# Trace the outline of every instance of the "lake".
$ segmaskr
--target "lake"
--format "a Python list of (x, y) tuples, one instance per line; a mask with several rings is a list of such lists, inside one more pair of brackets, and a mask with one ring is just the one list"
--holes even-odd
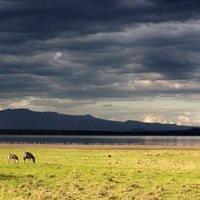
[(147, 145), (200, 145), (200, 136), (99, 136), (93, 135), (81, 136), (73, 135), (67, 136), (63, 136), (55, 135), (57, 136), (49, 135), (0, 135), (0, 142), (3, 143), (33, 143), (62, 144), (126, 144)]

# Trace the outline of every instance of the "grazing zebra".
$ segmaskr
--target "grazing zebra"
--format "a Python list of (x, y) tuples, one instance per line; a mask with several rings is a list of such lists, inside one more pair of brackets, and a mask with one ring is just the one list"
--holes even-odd
[(19, 163), (19, 159), (17, 155), (13, 154), (10, 153), (8, 157), (8, 159), (12, 161), (16, 164), (18, 164)]
[(32, 153), (28, 152), (24, 152), (23, 157), (24, 162), (27, 160), (31, 161), (32, 160), (34, 164), (35, 162), (35, 158)]

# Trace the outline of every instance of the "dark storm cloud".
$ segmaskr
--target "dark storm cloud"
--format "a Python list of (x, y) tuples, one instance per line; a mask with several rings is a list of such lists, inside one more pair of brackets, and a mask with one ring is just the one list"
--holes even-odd
[(30, 1), (22, 0), (1, 0), (0, 12), (1, 32), (27, 33), (22, 39), (20, 36), (13, 39), (15, 42), (35, 38), (46, 39), (61, 34), (65, 33), (70, 36), (76, 34), (102, 32), (114, 30), (120, 30), (122, 26), (138, 22), (142, 23), (147, 22), (160, 22), (172, 20), (183, 20), (191, 18), (197, 18), (200, 10), (200, 3), (197, 1), (180, 0), (182, 1), (156, 0), (108, 0), (95, 1), (91, 0), (67, 0), (52, 1), (46, 0), (41, 1), (39, 0)]
[[(200, 1), (176, 0), (101, 0), (97, 1), (91, 0), (60, 0), (56, 1), (42, 0), (0, 0), (0, 94), (14, 96), (54, 96), (62, 98), (89, 98), (118, 97), (128, 98), (136, 96), (148, 96), (166, 94), (200, 93), (196, 86), (198, 83), (200, 60), (199, 54), (200, 48), (199, 36), (200, 32), (199, 19)], [(160, 88), (154, 88), (154, 82), (157, 79), (171, 82)], [(142, 80), (147, 79), (153, 82), (140, 82), (140, 87), (132, 80)], [(187, 80), (192, 84), (186, 87), (182, 80)], [(176, 83), (170, 81), (178, 81), (178, 90)], [(136, 85), (130, 85), (131, 80)], [(149, 74), (148, 78), (145, 73)]]

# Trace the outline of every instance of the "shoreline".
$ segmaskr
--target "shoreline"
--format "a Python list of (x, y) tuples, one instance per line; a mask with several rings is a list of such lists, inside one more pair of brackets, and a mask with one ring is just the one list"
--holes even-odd
[(200, 145), (155, 145), (145, 145), (125, 144), (80, 144), (48, 144), (30, 143), (0, 143), (0, 149), (7, 148), (28, 148), (26, 147), (33, 148), (39, 148), (44, 149), (42, 148), (55, 149), (53, 148), (62, 149), (68, 149), (87, 150), (122, 150), (147, 149), (177, 149), (200, 150)]

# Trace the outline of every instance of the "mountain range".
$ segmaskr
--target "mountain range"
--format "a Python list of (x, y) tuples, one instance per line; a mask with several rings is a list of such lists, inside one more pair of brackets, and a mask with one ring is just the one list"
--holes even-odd
[(28, 109), (8, 109), (0, 111), (0, 129), (19, 130), (55, 130), (88, 131), (115, 131), (119, 132), (128, 131), (167, 131), (186, 130), (192, 128), (188, 126), (179, 126), (175, 124), (148, 123), (141, 122), (137, 121), (133, 121), (129, 120), (124, 122), (118, 121), (114, 121), (102, 119), (97, 118), (90, 115), (69, 115), (61, 114), (54, 112), (40, 112), (32, 111)]

